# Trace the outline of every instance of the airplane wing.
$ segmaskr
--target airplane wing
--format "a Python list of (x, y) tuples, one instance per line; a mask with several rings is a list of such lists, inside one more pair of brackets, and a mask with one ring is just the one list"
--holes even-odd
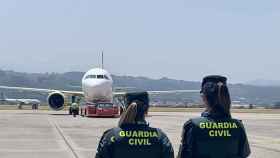
[[(200, 90), (170, 90), (166, 91), (146, 91), (149, 95), (153, 95), (153, 96), (157, 95), (166, 94), (171, 94), (186, 93), (198, 93), (199, 95)], [(124, 98), (127, 93), (130, 93), (128, 92), (113, 92), (113, 96), (116, 100), (117, 102), (121, 104), (121, 105), (124, 109), (126, 108), (125, 105)]]
[(146, 91), (150, 94), (153, 95), (168, 94), (183, 93), (198, 93), (201, 91), (199, 90), (169, 90), (167, 91)]
[(63, 90), (49, 89), (32, 88), (20, 87), (14, 87), (4, 86), (0, 86), (0, 89), (6, 89), (13, 90), (26, 91), (37, 92), (46, 93), (59, 92), (64, 94), (67, 95), (83, 96), (85, 94), (81, 91), (67, 91)]
[[(63, 90), (49, 89), (31, 88), (23, 87), (16, 87), (4, 86), (0, 86), (0, 89), (7, 89), (12, 90), (27, 91), (36, 92), (47, 93), (58, 92), (62, 93), (66, 95), (71, 95), (83, 97), (84, 95), (85, 94), (81, 91), (67, 91)], [(148, 91), (147, 90), (148, 94), (153, 95), (168, 94), (185, 93), (198, 93), (201, 91), (197, 90), (170, 90), (166, 91)], [(114, 97), (123, 96), (128, 92), (113, 92)]]
[[(150, 95), (157, 95), (166, 94), (170, 94), (185, 93), (198, 93), (201, 91), (199, 90), (169, 90), (165, 91), (145, 91)], [(128, 92), (113, 92), (113, 96), (115, 97), (119, 97), (123, 96), (127, 93), (130, 93)]]

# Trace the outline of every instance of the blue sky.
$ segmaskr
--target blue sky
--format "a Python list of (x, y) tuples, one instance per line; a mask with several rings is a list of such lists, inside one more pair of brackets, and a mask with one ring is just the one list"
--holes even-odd
[(158, 78), (166, 76), (172, 78), (188, 80), (200, 80), (204, 76), (210, 74), (222, 74), (228, 76), (231, 82), (243, 82), (256, 79), (280, 80), (279, 66), (280, 36), (280, 0), (268, 0), (264, 1), (258, 0), (237, 0), (233, 1), (217, 0), (199, 0), (195, 1), (183, 0), (143, 0), (139, 1), (123, 0), (116, 1), (112, 0), (50, 0), (46, 1), (30, 0), (10, 0), (0, 2), (0, 69), (28, 72), (51, 72), (84, 71), (99, 65), (101, 49), (105, 51), (105, 67), (114, 74), (124, 75), (143, 76)]

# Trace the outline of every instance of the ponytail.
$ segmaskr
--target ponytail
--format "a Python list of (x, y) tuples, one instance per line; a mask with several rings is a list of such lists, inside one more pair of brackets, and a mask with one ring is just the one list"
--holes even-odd
[(227, 116), (231, 116), (230, 112), (231, 104), (231, 100), (228, 88), (226, 85), (221, 82), (220, 82), (216, 85), (218, 85), (218, 105), (224, 114), (229, 115)]
[(207, 103), (209, 107), (210, 112), (221, 113), (225, 115), (230, 117), (231, 116), (230, 111), (231, 105), (231, 101), (229, 92), (228, 88), (226, 84), (221, 82), (216, 83), (212, 82), (206, 82), (208, 83), (204, 83), (201, 93), (204, 95), (207, 101)]
[(136, 123), (137, 109), (137, 105), (136, 103), (132, 103), (132, 105), (131, 103), (129, 107), (128, 105), (128, 107), (122, 114), (119, 121), (119, 125), (118, 123), (119, 127), (120, 127), (125, 124), (134, 124)]
[(123, 113), (120, 118), (119, 123), (119, 127), (125, 124), (137, 124), (140, 120), (140, 122), (145, 120), (145, 113), (146, 113), (148, 109), (147, 108), (144, 104), (144, 103), (138, 100), (133, 101)]

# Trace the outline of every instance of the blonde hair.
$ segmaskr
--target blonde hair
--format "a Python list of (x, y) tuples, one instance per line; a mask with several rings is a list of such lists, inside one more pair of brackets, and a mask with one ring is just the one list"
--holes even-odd
[(133, 102), (133, 103), (128, 106), (128, 107), (122, 114), (119, 121), (119, 127), (125, 124), (134, 124), (136, 123), (137, 109), (137, 104)]

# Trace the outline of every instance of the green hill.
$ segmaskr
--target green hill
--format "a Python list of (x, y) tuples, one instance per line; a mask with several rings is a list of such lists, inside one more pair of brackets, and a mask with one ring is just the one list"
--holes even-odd
[[(74, 90), (81, 90), (81, 80), (83, 76), (84, 72), (51, 73), (26, 73), (0, 70), (0, 85), (11, 86), (17, 86), (39, 88), (49, 88), (53, 89)], [(134, 87), (134, 91), (145, 90), (165, 90), (196, 89), (200, 89), (200, 83), (198, 82), (178, 80), (166, 78), (156, 79), (152, 79), (144, 77), (121, 76), (113, 75), (114, 87)], [(258, 105), (271, 105), (275, 103), (280, 101), (280, 87), (256, 86), (240, 84), (229, 84), (232, 100), (238, 102), (246, 104), (252, 103)], [(174, 95), (167, 95), (153, 96), (152, 99), (153, 102), (159, 102), (168, 104), (168, 102), (173, 103), (181, 103), (200, 102), (199, 94), (178, 94)], [(29, 92), (12, 91), (4, 90), (0, 90), (3, 92), (9, 97), (14, 98), (36, 98), (41, 100), (46, 101), (47, 94), (41, 94)]]

